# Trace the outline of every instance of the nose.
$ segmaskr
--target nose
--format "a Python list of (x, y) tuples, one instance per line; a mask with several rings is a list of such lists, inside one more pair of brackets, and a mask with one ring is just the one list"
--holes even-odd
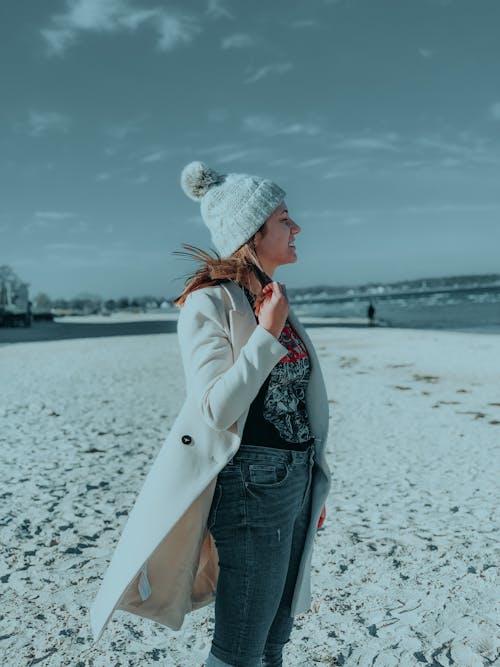
[(301, 231), (301, 227), (294, 221), (293, 222), (292, 220), (293, 224), (292, 232), (294, 235), (297, 234)]

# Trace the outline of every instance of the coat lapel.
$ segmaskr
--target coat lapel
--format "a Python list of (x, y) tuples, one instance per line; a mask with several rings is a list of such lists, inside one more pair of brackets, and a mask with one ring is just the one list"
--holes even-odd
[(241, 287), (236, 282), (232, 281), (228, 283), (221, 283), (220, 285), (223, 289), (223, 293), (227, 299), (229, 330), (233, 351), (234, 362), (238, 356), (241, 349), (246, 343), (250, 337), (256, 325), (255, 318), (251, 307)]
[(329, 424), (329, 413), (328, 400), (326, 388), (318, 357), (313, 344), (305, 329), (290, 306), (288, 317), (291, 324), (301, 338), (308, 351), (310, 363), (310, 376), (306, 392), (306, 400), (307, 408), (310, 424), (314, 426), (314, 434), (317, 439), (323, 442), (326, 440)]

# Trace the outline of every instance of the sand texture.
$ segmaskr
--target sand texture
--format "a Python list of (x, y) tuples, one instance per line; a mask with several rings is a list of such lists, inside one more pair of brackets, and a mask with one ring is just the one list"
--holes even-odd
[[(327, 453), (333, 476), (324, 529), (318, 532), (313, 561), (313, 604), (310, 611), (299, 616), (283, 661), (289, 667), (344, 665), (348, 667), (444, 666), (478, 667), (492, 664), (499, 651), (498, 580), (498, 503), (497, 482), (500, 436), (500, 336), (392, 329), (334, 329), (325, 327), (308, 330), (320, 357), (330, 399), (331, 425)], [(184, 381), (176, 333), (6, 345), (0, 348), (1, 530), (0, 570), (1, 610), (0, 648), (3, 666), (82, 667), (135, 666), (200, 667), (208, 654), (213, 626), (213, 606), (191, 613), (179, 633), (125, 612), (116, 612), (98, 645), (92, 648), (88, 609), (136, 495), (183, 401)]]

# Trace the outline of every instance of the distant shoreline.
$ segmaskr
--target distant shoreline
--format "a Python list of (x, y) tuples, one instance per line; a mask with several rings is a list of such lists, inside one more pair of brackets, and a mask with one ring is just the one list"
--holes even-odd
[[(11, 344), (35, 342), (47, 342), (60, 340), (160, 334), (177, 333), (177, 317), (173, 318), (153, 319), (142, 320), (138, 314), (133, 320), (111, 321), (106, 317), (95, 316), (66, 318), (58, 318), (53, 322), (42, 321), (33, 323), (32, 327), (26, 328), (22, 327), (0, 328), (0, 347)], [(473, 334), (500, 334), (500, 326), (490, 325), (471, 327), (452, 328), (440, 327), (392, 326), (386, 322), (376, 320), (374, 326), (370, 328), (368, 318), (344, 318), (301, 316), (300, 320), (305, 328), (316, 328), (391, 329), (400, 329), (434, 331), (446, 331)]]
[[(32, 327), (26, 328), (22, 327), (0, 328), (0, 345), (31, 342), (52, 341), (83, 338), (97, 338), (115, 336), (128, 336), (177, 333), (177, 317), (171, 318), (141, 320), (139, 315), (132, 319), (112, 322), (106, 317), (97, 316), (58, 318), (53, 322), (42, 321), (33, 323)], [(299, 319), (305, 327), (343, 327), (366, 328), (368, 321), (364, 318), (334, 318), (306, 317)]]

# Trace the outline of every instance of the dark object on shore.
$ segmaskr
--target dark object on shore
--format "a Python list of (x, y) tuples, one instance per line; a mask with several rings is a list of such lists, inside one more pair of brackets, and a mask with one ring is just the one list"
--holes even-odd
[(19, 278), (8, 265), (0, 266), (0, 326), (15, 327), (21, 325), (25, 327), (31, 327), (32, 319), (31, 303), (28, 291), (29, 284), (22, 282)]
[(54, 317), (54, 314), (50, 311), (35, 311), (37, 312), (33, 312), (32, 319), (35, 321), (53, 321)]
[(373, 305), (371, 301), (370, 302), (367, 311), (367, 316), (369, 319), (369, 324), (370, 326), (374, 326), (375, 307)]
[(0, 344), (44, 341), (65, 340), (79, 338), (87, 338), (117, 336), (146, 335), (157, 334), (176, 333), (177, 321), (150, 321), (94, 324), (88, 323), (66, 323), (42, 320), (33, 322), (33, 326), (28, 328), (22, 327), (16, 327), (10, 328), (0, 327)]

